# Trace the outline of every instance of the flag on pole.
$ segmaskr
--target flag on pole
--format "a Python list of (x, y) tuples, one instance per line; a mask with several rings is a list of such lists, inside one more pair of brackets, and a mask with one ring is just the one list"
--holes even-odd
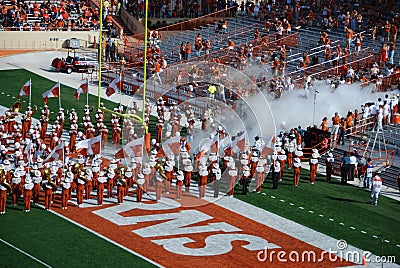
[(140, 138), (133, 140), (125, 145), (114, 155), (116, 159), (120, 159), (128, 157), (143, 157), (144, 139), (144, 137), (143, 137), (141, 138)]
[(164, 152), (165, 156), (170, 157), (168, 156), (174, 155), (178, 155), (180, 152), (180, 137), (179, 135), (175, 135), (175, 136), (168, 139), (162, 143), (162, 148)]
[(31, 86), (31, 79), (25, 83), (22, 87), (18, 96), (18, 99), (21, 99), (22, 96), (30, 96)]
[(50, 162), (61, 160), (63, 160), (63, 155), (64, 143), (62, 142), (60, 142), (51, 152), (48, 156), (43, 162), (43, 164)]
[(100, 134), (99, 136), (93, 137), (95, 138), (87, 139), (83, 140), (76, 143), (76, 150), (79, 155), (85, 155), (83, 156), (89, 155), (93, 155), (98, 154), (100, 153), (102, 137)]
[(266, 141), (262, 148), (260, 153), (260, 157), (264, 158), (268, 156), (268, 155), (273, 153), (275, 145), (276, 139), (275, 134), (272, 134)]
[(106, 94), (108, 97), (115, 93), (120, 93), (120, 90), (122, 86), (122, 82), (120, 76), (117, 76), (109, 85), (106, 90)]
[(30, 142), (25, 146), (24, 153), (25, 155), (29, 155), (32, 148), (33, 148), (33, 144), (34, 143)]
[(47, 104), (48, 99), (53, 97), (58, 98), (60, 97), (60, 82), (57, 82), (51, 89), (43, 93), (42, 96), (44, 100), (44, 104)]
[(74, 98), (78, 100), (79, 100), (80, 96), (80, 94), (84, 93), (88, 93), (88, 81), (86, 78), (86, 80), (83, 84), (82, 83), (76, 91), (74, 95)]
[(244, 151), (246, 146), (246, 136), (244, 131), (241, 135), (235, 137), (228, 145), (224, 147), (224, 151), (232, 150), (235, 153)]

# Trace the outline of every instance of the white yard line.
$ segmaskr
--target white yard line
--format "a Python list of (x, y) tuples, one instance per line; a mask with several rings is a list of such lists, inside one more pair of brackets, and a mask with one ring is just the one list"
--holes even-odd
[(53, 267), (49, 265), (40, 260), (26, 252), (11, 244), (4, 240), (0, 238), (0, 241), (14, 249), (29, 257), (34, 260), (46, 267)]

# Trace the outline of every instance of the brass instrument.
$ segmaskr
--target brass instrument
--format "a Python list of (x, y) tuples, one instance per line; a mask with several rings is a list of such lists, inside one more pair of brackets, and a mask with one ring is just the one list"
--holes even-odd
[(126, 167), (122, 166), (118, 167), (116, 170), (116, 174), (119, 174), (120, 175), (120, 179), (122, 182), (124, 187), (127, 187), (127, 182), (125, 178), (124, 180), (124, 176), (126, 171)]
[(78, 173), (78, 176), (83, 169), (83, 164), (75, 163), (72, 167), (71, 171), (72, 171), (73, 174), (77, 175)]
[[(7, 183), (5, 174), (4, 171), (1, 175), (0, 180), (0, 184), (4, 185), (8, 190), (9, 191), (11, 191), (12, 190), (11, 185)], [(5, 170), (0, 170), (3, 171)]]
[(161, 162), (159, 160), (155, 166), (155, 170), (159, 173), (159, 175), (162, 177), (166, 180), (168, 180), (168, 179), (165, 174), (164, 171), (164, 169)]
[(50, 179), (49, 178), (48, 183), (52, 186), (53, 190), (56, 190), (58, 187), (56, 183), (51, 180), (51, 176)]
[(43, 177), (44, 180), (49, 180), (50, 182), (51, 178), (51, 171), (49, 167), (48, 167), (44, 169), (43, 174), (44, 174)]
[(45, 168), (43, 172), (44, 174), (43, 178), (45, 181), (46, 179), (48, 183), (52, 186), (53, 190), (56, 190), (58, 186), (57, 185), (56, 183), (52, 181), (52, 176), (51, 169), (47, 167), (48, 168)]
[(22, 106), (21, 102), (18, 101), (14, 102), (14, 103), (12, 107), (13, 112), (15, 113), (19, 113), (20, 109), (21, 111)]

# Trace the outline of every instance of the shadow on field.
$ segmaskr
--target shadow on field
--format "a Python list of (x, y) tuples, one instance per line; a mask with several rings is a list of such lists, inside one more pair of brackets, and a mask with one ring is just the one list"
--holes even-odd
[(345, 198), (341, 198), (328, 196), (329, 199), (342, 202), (346, 202), (355, 203), (366, 204), (369, 202), (365, 201), (365, 202), (349, 199)]

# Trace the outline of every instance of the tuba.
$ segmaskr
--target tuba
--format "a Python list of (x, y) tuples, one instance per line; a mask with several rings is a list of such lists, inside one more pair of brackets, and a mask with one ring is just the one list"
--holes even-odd
[(124, 177), (126, 169), (124, 166), (121, 166), (117, 168), (116, 173), (117, 174), (121, 175), (120, 176), (120, 180), (122, 181), (124, 187), (128, 186), (127, 185), (127, 182), (125, 178)]
[(9, 190), (6, 191), (10, 191), (12, 190), (11, 185), (7, 183), (6, 178), (6, 176), (4, 170), (0, 170), (3, 171), (0, 177), (0, 184), (4, 186)]
[(166, 180), (168, 180), (168, 179), (165, 174), (164, 171), (164, 169), (161, 162), (159, 160), (155, 166), (155, 170), (159, 173), (159, 175), (162, 177)]
[(54, 191), (57, 190), (58, 187), (56, 183), (51, 180), (51, 175), (48, 181), (48, 182), (52, 187)]
[(52, 181), (52, 173), (50, 169), (50, 168), (46, 167), (48, 168), (45, 168), (43, 172), (44, 174), (43, 179), (48, 181), (48, 183), (52, 186), (53, 190), (56, 190), (58, 186), (57, 185), (56, 183)]
[(83, 165), (78, 163), (75, 163), (72, 167), (71, 172), (72, 170), (72, 173), (76, 175), (79, 174), (80, 174), (80, 173), (83, 169)]
[(19, 113), (20, 109), (21, 111), (22, 105), (20, 101), (16, 101), (16, 103), (15, 101), (12, 107), (13, 112), (15, 113)]

